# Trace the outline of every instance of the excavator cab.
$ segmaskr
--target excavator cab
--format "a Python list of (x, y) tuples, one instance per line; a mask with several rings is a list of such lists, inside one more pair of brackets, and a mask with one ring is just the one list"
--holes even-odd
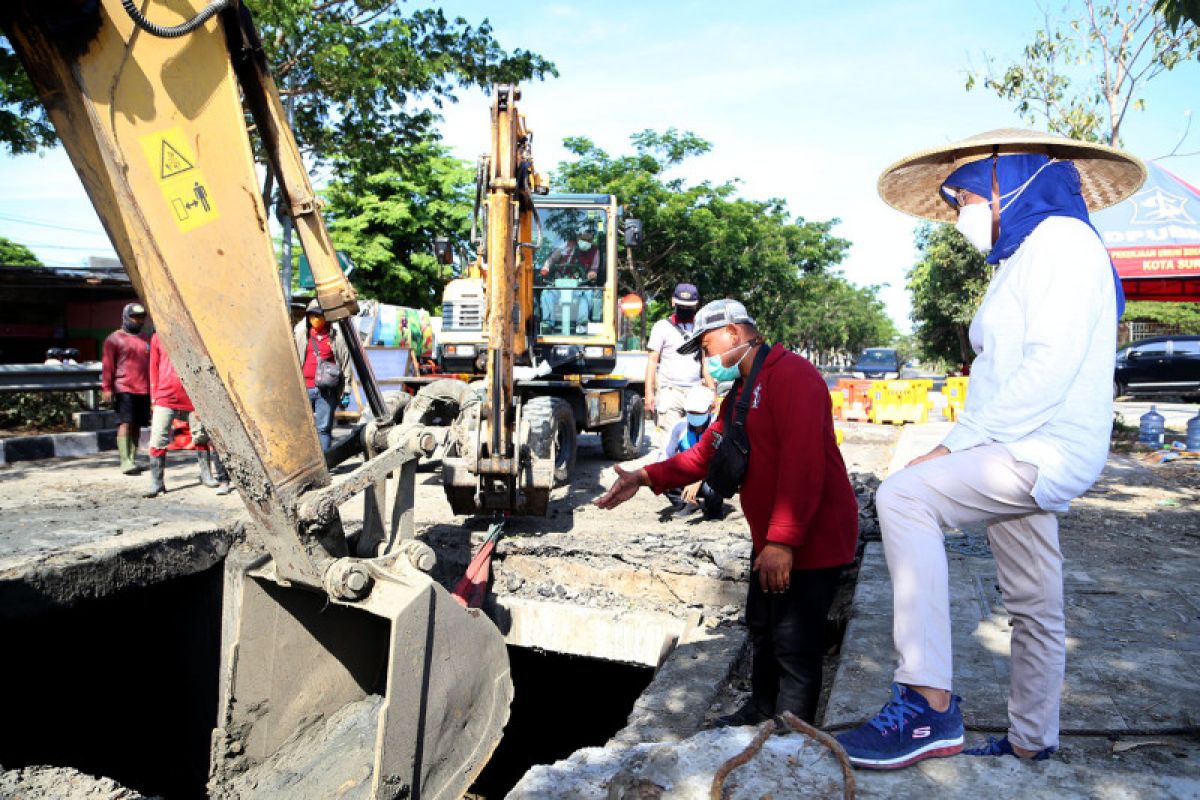
[[(616, 293), (616, 238), (614, 234), (619, 224), (616, 200), (611, 195), (556, 194), (534, 197), (534, 203), (541, 224), (542, 236), (533, 256), (534, 328), (537, 334), (533, 350), (538, 361), (557, 362), (556, 373), (563, 374), (606, 375), (615, 368), (616, 317), (613, 299)], [(561, 357), (572, 347), (576, 348), (574, 358), (568, 360)]]
[[(215, 796), (292, 797), (453, 798), (466, 791), (500, 739), (513, 692), (504, 641), (490, 619), (463, 607), (429, 576), (435, 554), (413, 538), (412, 511), (416, 461), (434, 450), (437, 434), (382, 398), (351, 322), (358, 300), (340, 268), (248, 12), (237, 0), (148, 0), (12, 0), (0, 5), (0, 26), (29, 75), (135, 287), (156, 320), (157, 329), (249, 512), (245, 549), (227, 558), (220, 709), (213, 744), (211, 791)], [(345, 336), (375, 419), (360, 432), (365, 462), (335, 483), (318, 442), (280, 282), (246, 119), (247, 112), (301, 240), (326, 317)], [(360, 495), (367, 509), (361, 532), (347, 537), (340, 507)]]

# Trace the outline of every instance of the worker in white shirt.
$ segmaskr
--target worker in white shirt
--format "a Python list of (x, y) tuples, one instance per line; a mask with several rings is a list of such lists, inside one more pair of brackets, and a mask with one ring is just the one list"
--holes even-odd
[(894, 639), (899, 658), (890, 699), (874, 720), (838, 737), (854, 765), (882, 769), (903, 767), (927, 757), (957, 754), (963, 747), (962, 716), (952, 689), (951, 628), (943, 528), (985, 523), (1004, 604), (1012, 620), (1008, 734), (966, 752), (973, 755), (1046, 759), (1059, 745), (1059, 710), (1066, 656), (1061, 554), (1056, 515), (1091, 486), (1106, 464), (1112, 425), (1111, 389), (1117, 321), (1125, 305), (1120, 280), (1088, 214), (1134, 194), (1146, 176), (1140, 161), (1114, 148), (1031, 131), (999, 130), (913, 154), (886, 170), (878, 185), (884, 200), (903, 212), (951, 223), (997, 267), (969, 330), (975, 353), (965, 409), (942, 443), (887, 479), (877, 493), (877, 508), (894, 595)]
[(675, 287), (672, 297), (673, 312), (669, 318), (657, 321), (651, 330), (647, 346), (648, 355), (645, 379), (645, 405), (654, 415), (660, 436), (668, 434), (685, 415), (684, 403), (685, 395), (691, 387), (703, 384), (715, 390), (714, 382), (703, 373), (701, 364), (694, 355), (680, 355), (677, 351), (693, 330), (693, 322), (699, 303), (699, 294), (695, 284), (681, 283)]

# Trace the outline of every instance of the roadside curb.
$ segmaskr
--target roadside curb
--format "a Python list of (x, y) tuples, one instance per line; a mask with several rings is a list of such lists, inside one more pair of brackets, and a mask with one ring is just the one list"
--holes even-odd
[(21, 461), (74, 457), (95, 454), (103, 451), (116, 450), (116, 428), (98, 431), (21, 436), (0, 439), (0, 465)]

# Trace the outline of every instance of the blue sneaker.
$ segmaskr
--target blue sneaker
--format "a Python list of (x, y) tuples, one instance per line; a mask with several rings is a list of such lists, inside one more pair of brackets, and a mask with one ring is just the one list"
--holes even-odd
[(934, 711), (922, 695), (901, 684), (892, 683), (892, 697), (875, 717), (862, 726), (836, 737), (855, 767), (873, 769), (899, 769), (926, 758), (948, 756), (961, 752), (964, 739), (964, 726), (957, 696), (953, 696), (946, 712)]
[[(1006, 736), (1000, 739), (989, 736), (986, 743), (980, 747), (962, 750), (964, 754), (974, 756), (998, 756), (1009, 755), (1020, 758), (1013, 749), (1011, 744)], [(1055, 747), (1048, 747), (1039, 751), (1027, 760), (1038, 761), (1045, 761), (1058, 749)]]

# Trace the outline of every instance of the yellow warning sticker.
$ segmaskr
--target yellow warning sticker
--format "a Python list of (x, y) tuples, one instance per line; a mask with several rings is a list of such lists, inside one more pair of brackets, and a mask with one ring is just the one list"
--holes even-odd
[(174, 128), (144, 136), (139, 139), (141, 146), (174, 220), (181, 231), (185, 233), (215, 220), (219, 215), (196, 157), (181, 128)]

